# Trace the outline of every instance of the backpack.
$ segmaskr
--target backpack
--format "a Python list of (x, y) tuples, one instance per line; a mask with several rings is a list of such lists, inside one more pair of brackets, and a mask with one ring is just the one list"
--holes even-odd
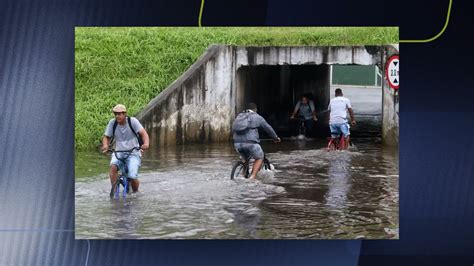
[(251, 119), (251, 112), (247, 111), (244, 111), (237, 116), (233, 123), (232, 127), (232, 131), (237, 134), (240, 135), (247, 133), (249, 129), (251, 129), (250, 125)]
[[(131, 123), (131, 120), (129, 116), (127, 116), (127, 121), (130, 128), (136, 137), (138, 141), (140, 148), (143, 144), (143, 141), (141, 137), (134, 129)], [(116, 128), (118, 124), (117, 120), (115, 120), (113, 126), (113, 131), (112, 136), (110, 140), (110, 142), (111, 144), (114, 139), (115, 133)]]

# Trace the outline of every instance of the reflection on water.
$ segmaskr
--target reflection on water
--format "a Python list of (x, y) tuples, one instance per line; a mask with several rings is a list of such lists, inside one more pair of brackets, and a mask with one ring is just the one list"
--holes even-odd
[(230, 180), (231, 163), (238, 158), (230, 144), (181, 146), (153, 151), (146, 154), (140, 176), (141, 192), (130, 196), (125, 200), (109, 200), (108, 193), (110, 188), (106, 173), (87, 175), (91, 165), (108, 164), (108, 158), (95, 153), (79, 154), (76, 158), (76, 218), (75, 229), (77, 238), (227, 238), (288, 238), (343, 239), (364, 238), (375, 239), (398, 238), (398, 151), (385, 149), (373, 139), (355, 140), (357, 148), (343, 152), (328, 152), (324, 150), (325, 143), (318, 141), (298, 142), (288, 141), (278, 144), (264, 143), (263, 147), (276, 169), (272, 172), (260, 172), (259, 181)]

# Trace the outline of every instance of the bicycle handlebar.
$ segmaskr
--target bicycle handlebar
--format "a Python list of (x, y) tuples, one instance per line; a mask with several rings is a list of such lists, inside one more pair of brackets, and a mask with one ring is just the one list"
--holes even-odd
[(107, 152), (114, 152), (112, 153), (121, 152), (130, 152), (130, 153), (134, 151), (135, 150), (140, 150), (140, 148), (139, 147), (135, 147), (129, 150), (120, 150), (108, 149)]
[[(275, 142), (275, 139), (260, 139), (261, 142), (267, 141), (271, 141)], [(281, 139), (279, 136), (280, 141), (281, 143)], [(275, 143), (280, 143), (278, 142), (277, 142)]]

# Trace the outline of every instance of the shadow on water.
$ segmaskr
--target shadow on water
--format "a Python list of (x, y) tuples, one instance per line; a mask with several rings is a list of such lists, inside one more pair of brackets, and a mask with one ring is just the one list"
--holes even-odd
[[(150, 151), (144, 157), (140, 178), (142, 191), (132, 195), (125, 200), (112, 200), (108, 199), (109, 183), (106, 173), (108, 158), (96, 153), (79, 153), (76, 159), (76, 238), (221, 238), (225, 239), (248, 238), (284, 238), (349, 239), (360, 238), (377, 239), (398, 238), (398, 151), (385, 148), (375, 139), (358, 139), (353, 150), (341, 152), (325, 152), (323, 141), (285, 141), (279, 144), (264, 142), (262, 146), (277, 170), (271, 171), (262, 171), (258, 181), (230, 181), (231, 164), (238, 158), (231, 144), (201, 145), (189, 145)], [(105, 169), (100, 173), (91, 172), (91, 166), (104, 165)]]

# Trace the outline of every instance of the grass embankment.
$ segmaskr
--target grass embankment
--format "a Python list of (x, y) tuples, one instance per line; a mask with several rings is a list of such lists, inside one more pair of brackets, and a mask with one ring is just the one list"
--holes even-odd
[(75, 150), (91, 150), (98, 144), (108, 120), (112, 118), (111, 109), (116, 103), (126, 104), (130, 115), (134, 115), (191, 66), (211, 44), (269, 46), (312, 45), (373, 45), (398, 43), (398, 28), (247, 28), (161, 28), (76, 28), (75, 49)]

